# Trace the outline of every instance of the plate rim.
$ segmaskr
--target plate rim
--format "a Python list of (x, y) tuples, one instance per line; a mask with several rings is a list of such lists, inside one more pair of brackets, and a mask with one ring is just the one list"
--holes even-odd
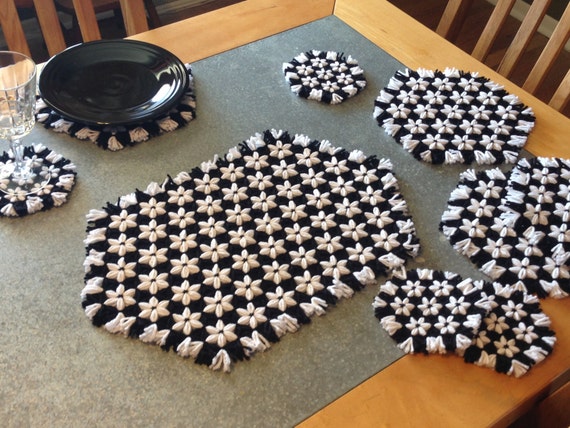
[[(92, 41), (79, 43), (71, 46), (53, 56), (45, 63), (40, 72), (38, 84), (38, 93), (45, 103), (49, 107), (64, 118), (86, 125), (105, 126), (112, 126), (129, 125), (143, 123), (169, 111), (183, 95), (187, 91), (189, 82), (188, 71), (185, 65), (178, 57), (168, 50), (160, 46), (150, 43), (136, 40), (124, 39), (103, 39)], [(47, 91), (46, 86), (46, 80), (54, 67), (54, 63), (58, 64), (61, 58), (68, 59), (76, 52), (80, 50), (88, 49), (96, 45), (129, 45), (143, 47), (148, 50), (149, 49), (161, 56), (166, 57), (169, 65), (173, 65), (180, 70), (180, 76), (176, 76), (175, 79), (180, 81), (179, 88), (157, 109), (153, 110), (146, 115), (139, 116), (135, 119), (125, 119), (117, 121), (107, 121), (94, 118), (86, 118), (85, 116), (67, 112), (58, 105), (44, 96)], [(47, 74), (43, 73), (47, 70)]]

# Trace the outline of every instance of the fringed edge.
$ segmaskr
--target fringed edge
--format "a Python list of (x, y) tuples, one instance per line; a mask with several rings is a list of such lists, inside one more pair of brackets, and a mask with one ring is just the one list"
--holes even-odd
[(67, 120), (49, 108), (41, 98), (37, 98), (36, 109), (36, 120), (46, 128), (56, 132), (68, 134), (80, 140), (89, 141), (106, 150), (116, 151), (147, 141), (156, 136), (173, 131), (187, 125), (196, 117), (196, 98), (194, 90), (194, 83), (191, 64), (186, 64), (189, 79), (188, 87), (176, 106), (166, 114), (140, 124), (119, 126), (106, 126), (86, 125)]

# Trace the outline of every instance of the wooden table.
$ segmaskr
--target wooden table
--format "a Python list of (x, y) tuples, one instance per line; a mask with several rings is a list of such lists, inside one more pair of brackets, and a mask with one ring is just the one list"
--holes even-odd
[[(301, 427), (366, 426), (506, 426), (528, 410), (541, 399), (555, 391), (570, 380), (570, 299), (558, 300), (546, 299), (542, 301), (543, 310), (550, 316), (558, 339), (553, 354), (521, 378), (516, 379), (465, 363), (460, 359), (436, 356), (407, 355), (369, 379), (303, 422)], [(570, 157), (570, 120), (482, 64), (383, 0), (249, 0), (219, 10), (137, 35), (132, 38), (160, 45), (170, 50), (186, 62), (192, 62), (333, 14), (408, 67), (440, 69), (451, 66), (466, 70), (473, 70), (505, 85), (506, 89), (520, 96), (523, 102), (532, 107), (536, 115), (536, 125), (525, 148), (536, 156)]]

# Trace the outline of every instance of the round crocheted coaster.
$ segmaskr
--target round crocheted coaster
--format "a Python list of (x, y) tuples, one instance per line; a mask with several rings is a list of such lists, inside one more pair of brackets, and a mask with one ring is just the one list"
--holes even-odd
[(544, 297), (562, 298), (570, 295), (570, 271), (568, 263), (570, 256), (570, 233), (568, 229), (570, 206), (569, 178), (570, 170), (568, 161), (558, 159), (537, 158), (529, 160), (523, 158), (508, 175), (497, 169), (480, 172), (469, 170), (461, 175), (459, 185), (451, 194), (439, 227), (458, 252), (468, 257), (486, 274), (496, 281), (514, 286), (518, 289)]
[(420, 250), (415, 228), (388, 161), (367, 157), (360, 151), (349, 152), (306, 137), (273, 130), (250, 138), (223, 157), (167, 180), (161, 185), (152, 182), (145, 191), (138, 191), (120, 198), (117, 204), (89, 212), (85, 284), (81, 303), (94, 325), (169, 349), (215, 369), (229, 371), (232, 361), (241, 360), (266, 349), (286, 333), (295, 331), (313, 316), (323, 314), (329, 306), (369, 284), (376, 284), (376, 277), (402, 265)]
[(188, 124), (196, 117), (196, 100), (191, 65), (186, 65), (189, 78), (189, 84), (187, 89), (177, 105), (166, 114), (140, 124), (109, 126), (86, 125), (68, 120), (50, 109), (42, 98), (38, 98), (36, 106), (36, 122), (43, 124), (45, 128), (50, 129), (56, 132), (65, 133), (75, 137), (80, 140), (87, 140), (104, 149), (115, 151), (131, 146), (167, 132), (173, 131)]
[(521, 103), (519, 98), (506, 92), (503, 87), (475, 73), (467, 73), (452, 69), (437, 71), (421, 69), (414, 71), (407, 69), (397, 72), (375, 100), (373, 116), (381, 127), (417, 159), (436, 164), (472, 163), (487, 164), (515, 163), (535, 120), (532, 110)]
[(541, 311), (538, 299), (511, 286), (504, 286), (497, 283), (490, 284), (486, 282), (484, 290), (489, 296), (488, 302), (491, 308), (489, 313), (483, 320), (480, 330), (472, 345), (464, 352), (464, 361), (493, 369), (498, 372), (519, 377), (526, 373), (532, 366), (546, 358), (551, 352), (556, 340), (554, 332), (550, 330), (550, 319)]
[[(23, 147), (24, 160), (29, 161), (40, 160), (43, 165), (40, 174), (44, 179), (45, 184), (38, 192), (30, 194), (18, 188), (8, 188), (8, 178), (0, 179), (0, 215), (10, 217), (20, 217), (60, 206), (65, 203), (75, 183), (76, 172), (75, 165), (60, 155), (40, 144)], [(0, 171), (7, 165), (13, 164), (13, 156), (11, 152), (4, 152), (0, 158)]]
[(301, 97), (330, 104), (338, 104), (356, 95), (364, 89), (367, 83), (363, 71), (356, 60), (349, 56), (345, 58), (343, 54), (332, 51), (325, 52), (316, 50), (300, 54), (288, 63), (283, 63), (283, 70), (286, 80), (291, 87), (292, 92)]
[(483, 282), (469, 279), (463, 279), (457, 274), (426, 269), (420, 269), (408, 271), (402, 269), (394, 272), (392, 279), (380, 286), (380, 291), (373, 304), (375, 315), (380, 321), (381, 325), (397, 343), (399, 348), (408, 353), (437, 353), (444, 354), (449, 351), (461, 354), (470, 345), (478, 330), (483, 316), (487, 313), (488, 308), (485, 294), (482, 292)]

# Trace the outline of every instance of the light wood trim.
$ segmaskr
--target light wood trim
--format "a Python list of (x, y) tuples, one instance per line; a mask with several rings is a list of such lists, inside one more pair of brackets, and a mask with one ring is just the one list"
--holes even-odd
[(145, 41), (167, 48), (185, 62), (190, 62), (205, 58), (263, 38), (270, 34), (275, 34), (312, 21), (331, 15), (334, 7), (334, 0), (258, 0), (240, 2), (227, 7), (148, 31), (131, 37), (133, 39)]
[(472, 4), (472, 0), (449, 0), (436, 29), (436, 32), (443, 37), (454, 42), (466, 18), (469, 9)]
[(502, 0), (497, 2), (485, 27), (471, 55), (482, 62), (485, 59), (489, 53), (492, 46), (495, 41), (498, 34), (510, 13), (514, 5), (516, 0)]
[(570, 99), (570, 69), (565, 76), (563, 80), (557, 89), (550, 102), (549, 101), (549, 105), (553, 108), (560, 111), (565, 108), (568, 103)]
[(120, 4), (125, 25), (126, 33), (129, 36), (137, 34), (149, 30), (149, 27), (146, 12), (145, 5), (143, 0), (120, 0)]
[(546, 13), (551, 0), (534, 0), (523, 20), (520, 27), (505, 54), (498, 68), (498, 72), (503, 75), (509, 77), (512, 71), (521, 57), (525, 52), (525, 50), (536, 31)]
[(566, 43), (570, 36), (570, 3), (566, 8), (543, 51), (532, 69), (522, 87), (530, 92), (534, 93), (540, 85)]
[(28, 56), (31, 56), (30, 50), (26, 38), (21, 22), (18, 16), (17, 9), (13, 0), (2, 0), (0, 7), (0, 25), (9, 49), (15, 51), (22, 53)]
[(100, 40), (101, 36), (92, 0), (73, 0), (73, 4), (75, 11), (82, 36), (83, 41), (86, 42), (96, 40)]
[(34, 0), (34, 6), (44, 40), (46, 44), (49, 54), (52, 56), (60, 52), (66, 48), (66, 44), (59, 19), (54, 2), (51, 0)]

